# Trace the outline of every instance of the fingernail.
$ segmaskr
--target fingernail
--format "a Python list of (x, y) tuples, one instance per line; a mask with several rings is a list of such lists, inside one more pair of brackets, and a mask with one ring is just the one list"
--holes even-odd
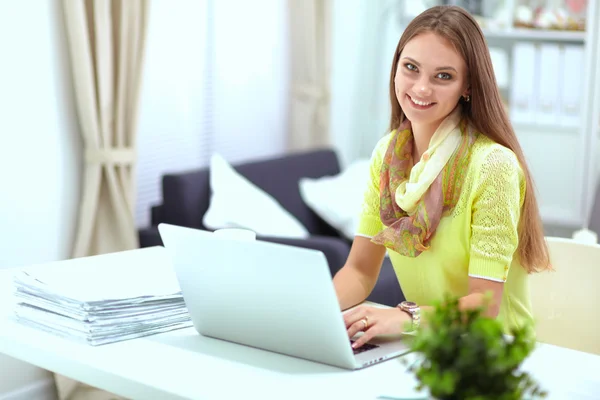
[(352, 344), (352, 348), (356, 348), (357, 347), (357, 343), (356, 342)]

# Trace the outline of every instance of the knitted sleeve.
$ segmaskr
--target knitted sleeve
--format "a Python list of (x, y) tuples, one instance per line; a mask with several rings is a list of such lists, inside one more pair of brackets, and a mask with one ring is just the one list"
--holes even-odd
[(497, 146), (486, 155), (476, 174), (477, 178), (473, 188), (472, 197), (471, 240), (469, 271), (469, 276), (502, 282), (506, 281), (512, 260), (518, 245), (518, 225), (525, 192), (525, 180), (518, 160), (512, 151), (503, 147)]
[(362, 208), (358, 228), (357, 235), (371, 238), (381, 231), (383, 227), (380, 216), (380, 194), (379, 187), (381, 166), (387, 149), (387, 146), (391, 138), (391, 133), (379, 140), (372, 153), (370, 163), (370, 178), (366, 189), (364, 193)]

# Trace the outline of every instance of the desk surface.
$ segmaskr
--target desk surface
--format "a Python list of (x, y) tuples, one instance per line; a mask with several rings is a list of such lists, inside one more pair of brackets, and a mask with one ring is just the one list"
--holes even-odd
[[(140, 399), (242, 399), (254, 398), (267, 399), (317, 398), (338, 399), (375, 399), (379, 396), (419, 397), (413, 389), (417, 383), (398, 358), (360, 371), (349, 371), (201, 336), (193, 328), (97, 347), (81, 344), (21, 325), (13, 319), (11, 309), (11, 270), (0, 271), (0, 352), (43, 368), (129, 398)], [(550, 394), (548, 399), (600, 399), (600, 356), (574, 351), (541, 343), (524, 365)]]

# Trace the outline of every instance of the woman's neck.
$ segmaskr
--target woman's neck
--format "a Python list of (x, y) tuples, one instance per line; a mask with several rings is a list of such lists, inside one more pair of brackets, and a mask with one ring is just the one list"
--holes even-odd
[(413, 160), (413, 164), (419, 162), (423, 154), (428, 149), (431, 139), (433, 136), (439, 125), (439, 123), (435, 123), (431, 124), (426, 124), (422, 125), (418, 124), (417, 125), (413, 124), (411, 125), (412, 131), (414, 137)]

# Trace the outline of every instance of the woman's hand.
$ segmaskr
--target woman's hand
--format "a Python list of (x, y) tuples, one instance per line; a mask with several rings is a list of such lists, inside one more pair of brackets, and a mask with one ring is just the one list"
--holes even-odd
[(384, 309), (375, 307), (365, 306), (359, 306), (354, 309), (344, 314), (344, 319), (350, 339), (359, 332), (364, 330), (364, 334), (354, 342), (353, 348), (359, 348), (377, 335), (388, 334), (399, 334), (405, 331), (406, 324), (413, 321), (409, 314), (397, 308)]

